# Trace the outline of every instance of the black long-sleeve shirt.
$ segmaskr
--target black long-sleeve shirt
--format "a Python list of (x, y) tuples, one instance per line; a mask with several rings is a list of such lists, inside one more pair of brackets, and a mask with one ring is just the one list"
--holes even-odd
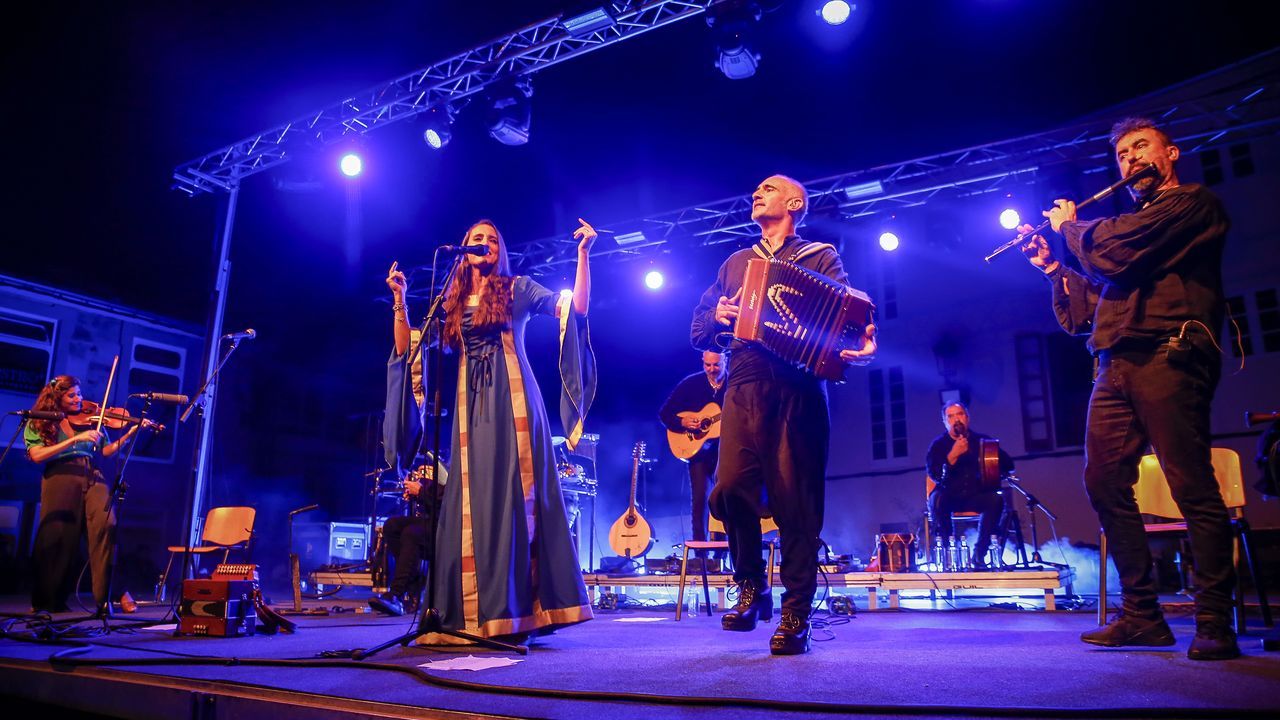
[(678, 383), (660, 409), (658, 415), (663, 424), (667, 429), (677, 432), (685, 431), (677, 413), (684, 412), (699, 412), (708, 404), (713, 402), (722, 407), (723, 406), (726, 383), (721, 383), (718, 389), (713, 390), (705, 372), (699, 372), (687, 376)]
[[(717, 337), (724, 334), (731, 337), (732, 329), (716, 322), (715, 311), (720, 296), (733, 297), (742, 287), (748, 259), (775, 257), (814, 271), (846, 285), (848, 278), (836, 249), (831, 244), (807, 242), (792, 234), (776, 252), (771, 254), (762, 241), (734, 253), (721, 265), (715, 282), (704, 293), (694, 313), (691, 329), (691, 342), (696, 349), (722, 352), (723, 348), (717, 343)], [(781, 360), (764, 348), (733, 339), (729, 347), (732, 358), (727, 384), (734, 386), (762, 379), (777, 379), (798, 383), (820, 382), (816, 378)]]
[[(968, 432), (969, 444), (968, 450), (959, 457), (954, 465), (949, 464), (947, 459), (956, 441), (948, 432), (944, 432), (931, 443), (926, 455), (927, 474), (939, 485), (954, 495), (965, 496), (978, 493), (981, 489), (979, 461), (978, 453), (981, 439), (990, 439), (990, 437), (976, 432)], [(1014, 470), (1014, 464), (1011, 457), (1001, 448), (998, 453), (1001, 476)]]
[(1060, 325), (1071, 334), (1090, 334), (1088, 345), (1093, 353), (1116, 347), (1123, 339), (1151, 347), (1179, 332), (1186, 321), (1202, 322), (1215, 338), (1220, 334), (1225, 308), (1221, 274), (1221, 260), (1230, 221), (1220, 200), (1205, 187), (1193, 184), (1166, 189), (1133, 213), (1087, 222), (1065, 222), (1059, 227), (1069, 250), (1079, 260), (1081, 272), (1061, 266), (1049, 275), (1053, 288), (1053, 306)]

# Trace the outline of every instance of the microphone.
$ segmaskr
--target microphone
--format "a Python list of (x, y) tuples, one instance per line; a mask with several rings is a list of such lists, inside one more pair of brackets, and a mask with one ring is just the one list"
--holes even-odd
[(137, 393), (129, 395), (130, 398), (139, 398), (154, 402), (169, 404), (186, 404), (190, 401), (188, 395), (153, 392)]
[(441, 252), (447, 254), (457, 254), (483, 256), (488, 254), (489, 250), (488, 245), (444, 245), (437, 248), (437, 252)]
[(291, 516), (315, 510), (321, 507), (317, 504), (313, 504), (292, 511), (288, 514)]
[(221, 339), (224, 340), (239, 340), (252, 339), (256, 337), (256, 331), (250, 328), (243, 331), (224, 334)]
[(19, 410), (9, 413), (28, 420), (37, 420), (60, 421), (66, 417), (66, 413), (59, 411), (23, 410)]

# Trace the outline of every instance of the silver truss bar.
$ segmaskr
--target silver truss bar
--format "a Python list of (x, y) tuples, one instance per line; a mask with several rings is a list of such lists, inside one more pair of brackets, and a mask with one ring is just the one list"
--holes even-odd
[[(1163, 92), (1156, 93), (1108, 113), (1106, 118), (1021, 137), (805, 182), (810, 194), (810, 215), (851, 219), (918, 205), (940, 196), (956, 197), (993, 192), (1010, 186), (1030, 184), (1048, 168), (1070, 164), (1080, 173), (1110, 172), (1114, 165), (1108, 141), (1111, 120), (1128, 115), (1156, 116), (1187, 154), (1280, 132), (1280, 52), (1271, 52), (1252, 63), (1248, 61)], [(744, 195), (638, 219), (608, 224), (618, 233), (644, 232), (646, 243), (596, 250), (592, 256), (623, 258), (640, 254), (636, 251), (658, 246), (678, 237), (702, 246), (756, 239), (759, 230), (749, 221), (750, 199)], [(576, 259), (575, 245), (561, 235), (535, 241), (511, 249), (513, 263), (524, 273), (549, 274)], [(881, 189), (875, 194), (850, 196), (845, 189), (865, 187), (878, 182)], [(1200, 94), (1171, 101), (1171, 95), (1187, 95), (1193, 91)]]
[(502, 80), (530, 74), (553, 65), (695, 15), (724, 0), (616, 0), (603, 5), (615, 21), (608, 27), (572, 35), (564, 26), (565, 14), (543, 20), (487, 43), (385, 83), (367, 89), (351, 97), (297, 119), (263, 131), (178, 166), (173, 173), (176, 188), (191, 194), (230, 190), (232, 178), (237, 181), (291, 160), (301, 149), (334, 144), (353, 134), (362, 135), (443, 104), (461, 101)]

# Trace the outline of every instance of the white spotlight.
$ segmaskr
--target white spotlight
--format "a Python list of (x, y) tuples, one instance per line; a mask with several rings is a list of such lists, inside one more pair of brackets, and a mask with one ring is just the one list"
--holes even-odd
[(664, 278), (661, 272), (655, 270), (651, 270), (645, 276), (644, 281), (646, 286), (651, 290), (659, 290), (664, 284)]
[(831, 25), (840, 25), (847, 21), (854, 7), (850, 3), (845, 0), (829, 0), (823, 4), (819, 12), (820, 15), (824, 21)]
[(895, 251), (899, 246), (900, 242), (898, 236), (891, 232), (883, 232), (879, 238), (879, 244), (884, 251)]
[(1017, 228), (1021, 221), (1019, 213), (1014, 209), (1006, 209), (999, 215), (999, 220), (1002, 227), (1009, 230)]

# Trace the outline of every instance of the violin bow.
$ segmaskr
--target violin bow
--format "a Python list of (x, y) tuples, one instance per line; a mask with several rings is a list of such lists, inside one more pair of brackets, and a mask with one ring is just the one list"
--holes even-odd
[(119, 359), (118, 353), (113, 359), (112, 367), (109, 374), (106, 391), (103, 401), (99, 408), (100, 410), (96, 430), (101, 432), (107, 411), (109, 398), (113, 387)]

